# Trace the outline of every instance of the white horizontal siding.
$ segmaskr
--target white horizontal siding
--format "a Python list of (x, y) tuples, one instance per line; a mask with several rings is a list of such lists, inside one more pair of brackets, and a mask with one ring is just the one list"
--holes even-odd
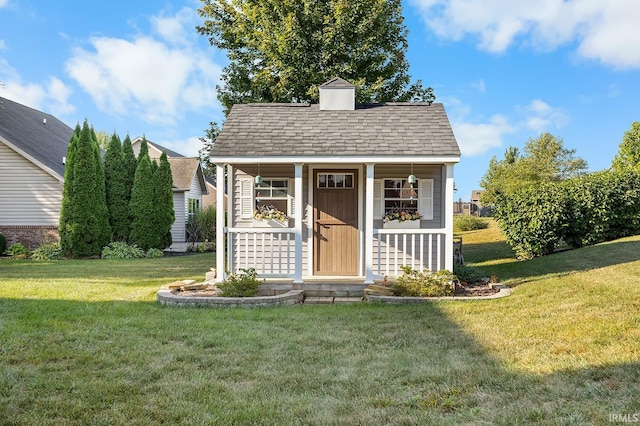
[(62, 186), (59, 181), (43, 170), (2, 143), (0, 143), (0, 225), (58, 225), (62, 197)]
[(171, 229), (172, 241), (175, 243), (186, 242), (186, 226), (186, 216), (184, 207), (185, 205), (185, 198), (183, 192), (174, 192), (173, 195), (174, 210), (175, 214), (175, 219)]

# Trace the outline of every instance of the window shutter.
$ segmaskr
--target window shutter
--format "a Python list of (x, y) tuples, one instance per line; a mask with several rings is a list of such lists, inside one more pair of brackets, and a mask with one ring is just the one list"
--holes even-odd
[(295, 195), (295, 179), (291, 177), (288, 181), (288, 207), (289, 211), (288, 212), (288, 216), (294, 218), (295, 216), (295, 202), (296, 204)]
[(382, 219), (383, 215), (383, 189), (382, 180), (374, 180), (374, 185), (373, 210), (374, 208), (373, 215), (373, 219)]
[(419, 197), (419, 206), (418, 211), (422, 214), (422, 218), (426, 220), (433, 220), (433, 179), (420, 179), (418, 183)]
[(254, 183), (253, 179), (244, 178), (239, 180), (240, 184), (240, 217), (244, 219), (248, 219), (253, 217), (253, 205)]

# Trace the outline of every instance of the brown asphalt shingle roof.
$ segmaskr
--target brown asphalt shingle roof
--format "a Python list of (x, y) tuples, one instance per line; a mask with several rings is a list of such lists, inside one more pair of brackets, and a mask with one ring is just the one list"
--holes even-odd
[(233, 106), (211, 152), (211, 156), (264, 156), (268, 157), (289, 156), (311, 157), (332, 155), (341, 156), (392, 156), (396, 155), (427, 156), (460, 156), (460, 151), (443, 105), (439, 103), (428, 105), (424, 103), (390, 103), (371, 105), (360, 105), (351, 111), (319, 110), (318, 104), (237, 104)]
[(177, 158), (168, 158), (171, 168), (173, 183), (173, 187), (177, 189), (183, 189), (188, 190), (197, 171), (199, 164), (199, 160), (196, 158), (179, 157)]

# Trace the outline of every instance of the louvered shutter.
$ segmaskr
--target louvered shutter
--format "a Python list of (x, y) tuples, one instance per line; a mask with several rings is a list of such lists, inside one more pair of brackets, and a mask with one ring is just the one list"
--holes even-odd
[(240, 217), (244, 219), (248, 219), (253, 217), (253, 203), (254, 183), (253, 179), (242, 178), (244, 179), (240, 179)]
[(291, 177), (288, 181), (288, 197), (289, 201), (288, 205), (289, 207), (288, 216), (294, 218), (295, 216), (295, 207), (296, 203), (295, 194), (295, 179)]
[(383, 204), (383, 181), (378, 179), (379, 180), (374, 180), (374, 185), (373, 192), (374, 190), (373, 205), (373, 219), (382, 219), (383, 215), (383, 209), (384, 211)]
[(422, 214), (422, 218), (426, 220), (433, 220), (433, 179), (420, 179), (418, 184), (419, 196), (419, 205), (418, 211)]

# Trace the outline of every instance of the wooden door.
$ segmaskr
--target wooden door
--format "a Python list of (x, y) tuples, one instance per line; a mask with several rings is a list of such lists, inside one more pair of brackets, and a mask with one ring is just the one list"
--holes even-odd
[(333, 275), (337, 276), (358, 274), (358, 207), (357, 170), (315, 170), (314, 178), (314, 275)]

